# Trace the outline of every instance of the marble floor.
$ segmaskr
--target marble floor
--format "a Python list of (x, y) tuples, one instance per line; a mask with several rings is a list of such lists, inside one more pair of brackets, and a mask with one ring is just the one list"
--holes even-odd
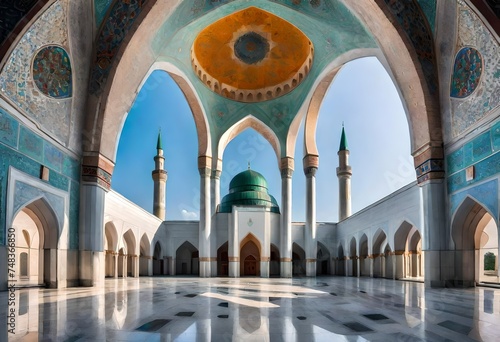
[[(15, 336), (6, 330), (7, 324), (1, 324), (0, 340), (29, 341), (406, 341), (500, 341), (500, 290), (482, 287), (467, 289), (425, 289), (422, 283), (381, 279), (333, 277), (281, 279), (241, 278), (216, 278), (147, 277), (136, 279), (108, 279), (104, 289), (74, 288), (60, 290), (38, 289), (15, 289)], [(7, 321), (8, 292), (0, 292), (0, 322)]]

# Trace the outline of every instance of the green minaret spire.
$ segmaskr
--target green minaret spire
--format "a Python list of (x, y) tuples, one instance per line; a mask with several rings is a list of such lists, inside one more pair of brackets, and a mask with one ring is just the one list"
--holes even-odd
[(342, 125), (342, 130), (340, 144), (339, 151), (349, 150), (348, 149), (348, 148), (346, 136), (345, 132), (344, 125)]
[(161, 132), (161, 127), (159, 130), (157, 142), (157, 150), (163, 149), (162, 147)]

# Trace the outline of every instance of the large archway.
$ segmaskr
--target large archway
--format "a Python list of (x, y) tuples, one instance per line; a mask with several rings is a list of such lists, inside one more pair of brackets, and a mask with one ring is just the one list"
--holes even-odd
[(453, 218), (452, 225), (452, 235), (455, 246), (455, 272), (458, 286), (472, 286), (481, 282), (488, 282), (499, 283), (498, 262), (499, 249), (498, 236), (498, 228), (494, 218), (487, 208), (471, 197), (467, 197), (457, 209)]
[(15, 234), (15, 260), (14, 267), (16, 271), (13, 278), (8, 278), (16, 281), (16, 286), (45, 286), (49, 288), (57, 288), (59, 279), (58, 274), (57, 250), (59, 241), (58, 232), (58, 221), (53, 211), (48, 203), (42, 197), (32, 202), (20, 210), (13, 219), (12, 227), (7, 232)]
[(199, 275), (199, 252), (197, 248), (193, 246), (190, 242), (186, 241), (176, 250), (176, 275)]
[(336, 273), (337, 275), (342, 276), (346, 276), (346, 271), (345, 273), (346, 266), (345, 268), (346, 260), (346, 259), (343, 246), (341, 245), (339, 245), (338, 250), (338, 256), (336, 262), (337, 262)]
[(126, 254), (124, 256), (123, 272), (124, 276), (133, 277), (137, 277), (138, 275), (137, 269), (138, 257), (136, 253), (136, 239), (133, 232), (130, 228), (123, 236), (123, 241), (125, 246), (125, 250)]

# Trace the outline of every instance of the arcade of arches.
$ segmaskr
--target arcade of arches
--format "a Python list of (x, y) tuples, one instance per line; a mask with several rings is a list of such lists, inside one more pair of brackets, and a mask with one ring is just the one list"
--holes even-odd
[[(426, 287), (466, 287), (499, 283), (500, 75), (498, 10), (493, 1), (345, 0), (303, 1), (168, 1), (148, 0), (126, 1), (42, 0), (11, 4), (12, 18), (0, 24), (0, 260), (15, 259), (12, 278), (7, 263), (0, 263), (0, 290), (7, 290), (10, 280), (19, 286), (72, 287), (100, 287), (116, 278), (167, 275), (210, 277), (311, 277), (322, 275), (400, 279), (424, 282)], [(373, 56), (384, 66), (399, 94), (407, 118), (416, 181), (353, 214), (351, 210), (351, 177), (357, 170), (349, 164), (349, 152), (344, 130), (338, 152), (339, 222), (318, 222), (316, 215), (316, 171), (321, 167), (316, 134), (320, 106), (338, 71), (351, 60)], [(200, 191), (198, 221), (171, 221), (165, 211), (166, 174), (161, 136), (152, 154), (156, 153), (153, 173), (155, 210), (153, 216), (111, 189), (117, 147), (125, 118), (147, 78), (156, 70), (166, 71), (183, 92), (196, 126)], [(281, 194), (269, 194), (266, 179), (255, 170), (245, 170), (233, 178), (228, 189), (220, 189), (225, 147), (245, 129), (254, 129), (271, 144), (281, 177)], [(303, 171), (306, 177), (305, 222), (292, 222), (292, 175)], [(303, 128), (304, 153), (301, 160), (294, 160), (301, 124)]]

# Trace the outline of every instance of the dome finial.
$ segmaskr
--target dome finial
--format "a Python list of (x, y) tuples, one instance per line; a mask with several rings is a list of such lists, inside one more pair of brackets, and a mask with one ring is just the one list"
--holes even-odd
[(250, 170), (251, 169), (250, 162), (249, 160), (248, 162), (248, 170)]

